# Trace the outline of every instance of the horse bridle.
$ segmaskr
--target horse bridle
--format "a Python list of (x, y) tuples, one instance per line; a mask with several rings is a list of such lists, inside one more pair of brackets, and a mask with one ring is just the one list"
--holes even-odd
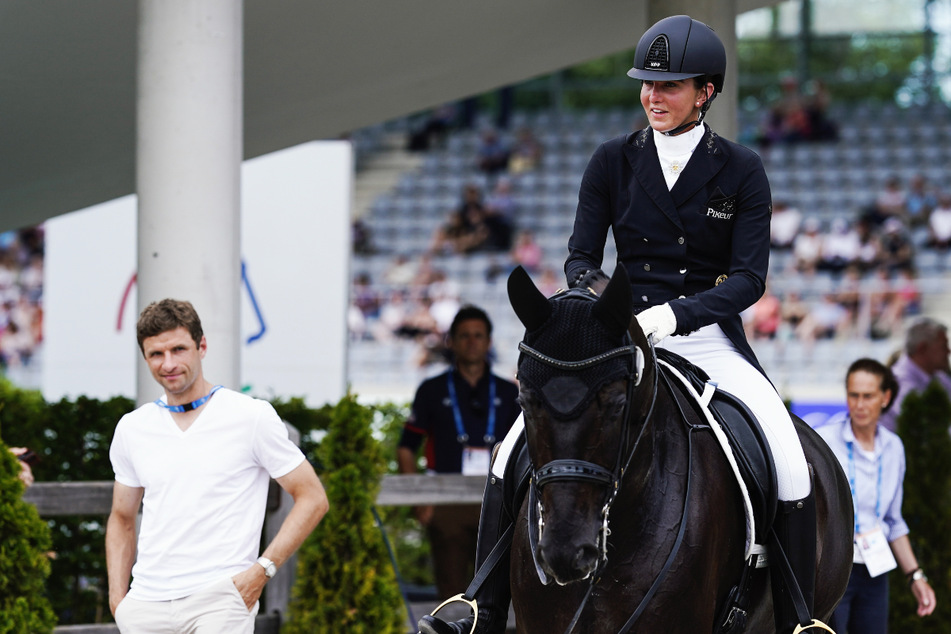
[[(582, 361), (567, 362), (552, 358), (529, 347), (522, 342), (518, 346), (520, 351), (543, 363), (565, 369), (576, 369), (582, 365), (586, 367), (625, 354), (635, 354), (634, 370), (629, 377), (627, 395), (622, 419), (625, 423), (615, 470), (611, 472), (596, 464), (580, 460), (555, 460), (534, 471), (529, 492), (530, 496), (529, 513), (536, 511), (531, 502), (537, 501), (539, 540), (544, 523), (539, 493), (542, 485), (552, 481), (563, 480), (593, 481), (612, 485), (602, 512), (602, 527), (600, 536), (602, 556), (595, 571), (589, 575), (589, 586), (565, 632), (569, 634), (574, 630), (607, 562), (607, 540), (610, 535), (608, 516), (619, 491), (621, 481), (635, 454), (654, 411), (658, 392), (660, 370), (657, 364), (656, 353), (652, 340), (648, 336), (648, 346), (652, 355), (654, 372), (651, 388), (651, 400), (633, 445), (622, 466), (621, 461), (625, 447), (629, 440), (630, 427), (629, 418), (634, 389), (640, 384), (644, 367), (644, 355), (642, 350), (631, 343), (627, 334), (624, 346)], [(669, 568), (682, 542), (685, 523), (682, 519), (681, 527), (674, 546), (660, 575), (656, 579), (620, 632), (628, 632), (655, 593)], [(547, 584), (543, 571), (536, 560), (536, 568), (542, 582)], [(543, 477), (539, 482), (540, 471)], [(532, 548), (533, 558), (536, 551)]]
[[(607, 539), (610, 534), (608, 518), (622, 478), (640, 439), (640, 433), (625, 461), (625, 450), (630, 441), (630, 426), (628, 422), (634, 389), (640, 385), (645, 363), (643, 351), (632, 342), (628, 333), (625, 337), (625, 345), (583, 360), (575, 361), (560, 360), (540, 352), (522, 342), (517, 346), (520, 352), (542, 363), (561, 370), (580, 371), (618, 357), (630, 355), (633, 359), (628, 379), (626, 399), (622, 416), (623, 423), (622, 436), (613, 470), (609, 470), (593, 462), (576, 459), (555, 459), (533, 470), (530, 487), (530, 512), (537, 516), (538, 534), (540, 540), (544, 525), (544, 510), (541, 504), (541, 490), (546, 484), (563, 481), (578, 481), (600, 484), (609, 488), (601, 511), (602, 525), (599, 537), (601, 555), (597, 569), (589, 575), (596, 579), (607, 559)], [(536, 565), (540, 577), (545, 573)]]

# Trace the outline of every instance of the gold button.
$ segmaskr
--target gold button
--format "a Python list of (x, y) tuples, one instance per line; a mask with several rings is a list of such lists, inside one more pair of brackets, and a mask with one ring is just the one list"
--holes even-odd
[(728, 279), (728, 276), (725, 274), (721, 274), (716, 280), (715, 285), (719, 285), (720, 284)]
[(650, 271), (651, 269), (651, 268), (650, 264), (645, 264), (643, 268), (644, 268), (645, 271)]

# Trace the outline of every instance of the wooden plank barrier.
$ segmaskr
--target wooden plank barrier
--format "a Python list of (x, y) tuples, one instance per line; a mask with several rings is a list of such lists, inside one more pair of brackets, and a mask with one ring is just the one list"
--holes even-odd
[[(486, 477), (482, 476), (466, 476), (455, 474), (421, 475), (386, 475), (382, 480), (377, 502), (378, 506), (399, 506), (465, 504), (481, 504)], [(24, 500), (34, 505), (42, 517), (56, 517), (76, 515), (92, 515), (107, 516), (111, 509), (113, 481), (91, 481), (87, 482), (37, 482), (25, 491)], [(289, 561), (268, 584), (267, 600), (256, 623), (255, 634), (275, 633), (287, 606), (293, 581), (294, 561)], [(292, 498), (272, 481), (265, 524), (265, 533), (268, 539), (272, 538), (292, 505)], [(115, 634), (119, 631), (112, 624), (59, 626), (53, 631), (57, 634)], [(424, 608), (415, 605), (413, 610)]]

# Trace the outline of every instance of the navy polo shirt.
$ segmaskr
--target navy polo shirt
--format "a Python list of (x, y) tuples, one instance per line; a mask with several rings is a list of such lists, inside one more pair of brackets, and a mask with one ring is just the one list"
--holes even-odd
[[(458, 436), (448, 384), (449, 371), (422, 382), (417, 390), (410, 417), (406, 422), (398, 446), (408, 448), (415, 453), (425, 440), (425, 454), (428, 468), (438, 473), (460, 473), (462, 469), (462, 454), (464, 446), (486, 447), (485, 438), (489, 417), (489, 382), (490, 370), (486, 372), (476, 385), (472, 386), (455, 371), (451, 374), (464, 429), (469, 438), (465, 445), (458, 441)], [(495, 375), (495, 402), (490, 406), (495, 408), (495, 441), (501, 441), (508, 432), (521, 411), (517, 403), (518, 388), (515, 384)]]

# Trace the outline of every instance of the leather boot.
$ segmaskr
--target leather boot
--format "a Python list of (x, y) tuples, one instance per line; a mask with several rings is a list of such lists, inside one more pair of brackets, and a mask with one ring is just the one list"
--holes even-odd
[(808, 619), (801, 624), (794, 600), (796, 589), (790, 589), (780, 569), (782, 555), (770, 553), (771, 580), (773, 585), (773, 598), (775, 622), (778, 634), (789, 634), (799, 625), (808, 626), (813, 620), (816, 566), (816, 538), (817, 532), (815, 495), (814, 490), (807, 497), (800, 500), (790, 501), (780, 501), (780, 507), (774, 522), (774, 531), (801, 593)]
[[(503, 634), (506, 628), (509, 604), (511, 599), (509, 571), (510, 565), (510, 554), (507, 550), (485, 579), (472, 598), (478, 605), (478, 620), (473, 631), (473, 616), (447, 623), (435, 616), (427, 615), (418, 620), (419, 634)], [(506, 480), (518, 480), (507, 484), (516, 484), (520, 486), (502, 486), (502, 480), (490, 474), (485, 489), (480, 519), (476, 558), (476, 571), (478, 572), (505, 531), (513, 524), (516, 513), (512, 510), (520, 496), (521, 484), (530, 467), (523, 436), (519, 443), (520, 447), (514, 451), (506, 472)]]

